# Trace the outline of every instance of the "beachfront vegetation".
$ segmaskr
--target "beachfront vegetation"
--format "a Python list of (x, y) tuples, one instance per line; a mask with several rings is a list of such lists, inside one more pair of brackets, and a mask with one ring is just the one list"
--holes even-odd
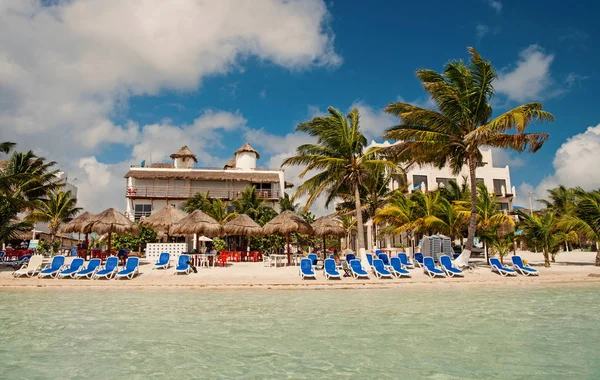
[[(574, 195), (574, 207), (571, 207), (571, 200), (565, 208), (568, 212), (564, 213), (561, 220), (560, 225), (562, 229), (568, 232), (576, 232), (580, 238), (585, 239), (592, 243), (595, 247), (597, 253), (595, 261), (595, 266), (600, 266), (600, 189), (591, 191), (586, 191), (581, 188), (576, 188), (571, 190)], [(560, 203), (554, 200), (555, 203)]]
[(380, 165), (391, 170), (398, 169), (397, 165), (391, 161), (380, 158), (381, 149), (372, 149), (366, 152), (367, 140), (360, 129), (359, 120), (359, 111), (355, 108), (347, 115), (332, 107), (328, 107), (328, 115), (315, 117), (309, 121), (301, 123), (296, 127), (296, 131), (307, 133), (317, 139), (316, 143), (302, 145), (296, 148), (296, 155), (283, 160), (282, 167), (292, 165), (303, 166), (304, 170), (299, 174), (300, 179), (310, 174), (309, 179), (299, 186), (293, 198), (294, 199), (304, 195), (308, 196), (305, 209), (309, 208), (318, 196), (324, 195), (326, 206), (348, 189), (353, 196), (355, 207), (355, 216), (357, 220), (357, 248), (365, 248), (363, 220), (360, 191), (367, 171), (374, 166)]
[(32, 221), (39, 222), (47, 222), (51, 235), (51, 241), (54, 241), (56, 235), (62, 225), (72, 220), (82, 209), (77, 206), (77, 200), (71, 193), (71, 191), (54, 191), (48, 195), (48, 198), (44, 200), (39, 200), (35, 202), (36, 208), (30, 213), (29, 217)]
[(159, 241), (157, 234), (155, 230), (149, 227), (142, 226), (138, 224), (138, 234), (135, 236), (129, 233), (120, 236), (116, 236), (112, 238), (112, 247), (117, 250), (123, 249), (128, 248), (126, 249), (134, 250), (138, 252), (142, 252), (145, 248), (147, 243), (153, 243)]
[(432, 110), (401, 102), (392, 103), (385, 107), (385, 111), (400, 118), (401, 123), (388, 129), (384, 137), (400, 141), (392, 147), (397, 160), (414, 164), (431, 164), (440, 168), (448, 165), (457, 175), (466, 164), (469, 170), (470, 198), (470, 216), (466, 249), (471, 251), (477, 228), (477, 202), (476, 169), (482, 164), (481, 147), (489, 147), (535, 152), (540, 149), (548, 137), (548, 133), (525, 133), (528, 126), (535, 121), (546, 122), (554, 121), (554, 117), (543, 109), (542, 104), (537, 102), (521, 105), (492, 119), (492, 108), (490, 102), (494, 95), (493, 83), (496, 78), (495, 69), (490, 62), (482, 58), (475, 49), (469, 48), (470, 60), (466, 63), (461, 60), (455, 60), (446, 64), (442, 73), (426, 69), (417, 70), (417, 76), (438, 110)]

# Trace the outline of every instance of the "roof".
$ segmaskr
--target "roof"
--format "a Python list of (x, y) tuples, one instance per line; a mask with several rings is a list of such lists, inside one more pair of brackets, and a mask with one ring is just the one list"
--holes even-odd
[(245, 143), (233, 154), (236, 155), (238, 154), (236, 153), (247, 152), (251, 152), (255, 153), (257, 158), (260, 158), (259, 152), (255, 150), (250, 144), (246, 143)]
[(198, 161), (196, 157), (187, 146), (184, 146), (179, 149), (179, 151), (169, 156), (173, 159), (180, 158), (191, 158), (197, 163)]
[(235, 168), (236, 168), (236, 162), (235, 157), (234, 157), (225, 164), (224, 169)]
[(173, 164), (169, 163), (153, 163), (149, 166), (152, 168), (173, 168), (174, 166)]
[(149, 179), (181, 179), (204, 180), (234, 180), (261, 183), (279, 183), (279, 173), (275, 172), (271, 173), (239, 172), (241, 171), (217, 171), (189, 170), (185, 171), (169, 170), (130, 170), (125, 174), (124, 178)]

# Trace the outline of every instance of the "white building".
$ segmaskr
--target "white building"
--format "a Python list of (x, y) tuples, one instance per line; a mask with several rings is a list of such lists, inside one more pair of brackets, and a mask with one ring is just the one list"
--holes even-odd
[(155, 210), (159, 210), (169, 204), (179, 207), (188, 199), (198, 192), (207, 193), (213, 198), (219, 198), (227, 202), (237, 199), (246, 186), (251, 185), (255, 187), (257, 195), (265, 200), (265, 204), (278, 210), (279, 197), (283, 196), (286, 185), (283, 169), (267, 169), (257, 168), (257, 160), (261, 155), (246, 143), (234, 153), (234, 158), (227, 163), (222, 169), (214, 168), (201, 168), (194, 166), (197, 162), (196, 156), (185, 146), (170, 156), (173, 162), (163, 163), (153, 163), (149, 165), (131, 166), (125, 177), (127, 179), (125, 195), (126, 199), (126, 215), (132, 220), (138, 220), (143, 216), (148, 216)]
[[(508, 165), (501, 167), (494, 167), (492, 154), (492, 150), (482, 150), (483, 162), (483, 166), (477, 168), (476, 173), (477, 183), (484, 183), (489, 191), (496, 195), (496, 199), (500, 209), (510, 213), (513, 209), (513, 201), (516, 195), (515, 187), (511, 185), (510, 170)], [(425, 191), (432, 191), (447, 185), (450, 180), (456, 180), (459, 185), (463, 184), (469, 175), (468, 166), (464, 166), (458, 176), (452, 175), (452, 170), (448, 167), (439, 169), (430, 165), (413, 165), (406, 170), (406, 176), (409, 193), (420, 190)], [(367, 249), (373, 249), (373, 235), (372, 220), (368, 220), (366, 224), (366, 239)], [(390, 185), (391, 190), (398, 189), (403, 181), (399, 175), (390, 181)], [(377, 143), (373, 141), (368, 148), (377, 147), (388, 147), (393, 145), (386, 141), (383, 143)], [(379, 247), (386, 247), (395, 242), (386, 239), (377, 243)]]

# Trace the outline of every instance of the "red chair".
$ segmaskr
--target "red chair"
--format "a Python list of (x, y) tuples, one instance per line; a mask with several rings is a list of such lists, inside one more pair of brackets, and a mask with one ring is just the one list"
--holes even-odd
[(229, 255), (224, 251), (222, 251), (219, 256), (217, 263), (219, 266), (224, 267), (222, 266), (227, 266), (227, 260)]

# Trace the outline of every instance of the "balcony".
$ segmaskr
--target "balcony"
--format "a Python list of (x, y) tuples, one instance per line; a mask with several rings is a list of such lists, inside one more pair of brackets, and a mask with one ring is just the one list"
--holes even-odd
[[(139, 187), (127, 187), (125, 196), (129, 198), (172, 199), (188, 199), (198, 192), (205, 194), (208, 192), (210, 198), (220, 198), (226, 200), (234, 200), (240, 197), (241, 191), (218, 188), (192, 187), (154, 186), (143, 186)], [(272, 200), (278, 199), (280, 195), (280, 191), (264, 190), (255, 190), (256, 197)]]

